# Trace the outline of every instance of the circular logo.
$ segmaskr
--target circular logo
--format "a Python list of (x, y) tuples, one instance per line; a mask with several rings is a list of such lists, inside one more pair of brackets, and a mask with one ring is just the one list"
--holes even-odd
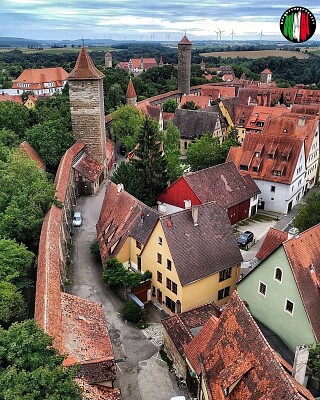
[(300, 43), (304, 42), (308, 40), (312, 37), (315, 32), (316, 28), (316, 20), (312, 12), (310, 12), (307, 8), (296, 6), (290, 8), (283, 13), (280, 20), (280, 29), (283, 36), (288, 40), (294, 43)]

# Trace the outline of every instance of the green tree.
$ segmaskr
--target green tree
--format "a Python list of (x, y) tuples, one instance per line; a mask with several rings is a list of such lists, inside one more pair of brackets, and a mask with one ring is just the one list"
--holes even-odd
[(59, 355), (52, 345), (52, 339), (38, 328), (34, 320), (29, 320), (21, 323), (15, 323), (10, 326), (8, 330), (0, 328), (0, 398), (10, 400), (24, 399), (29, 400), (52, 400), (56, 399), (73, 400), (81, 400), (81, 391), (74, 381), (75, 374), (75, 370), (71, 368), (62, 367), (63, 356)]
[(22, 295), (18, 289), (12, 283), (8, 282), (0, 281), (0, 324), (4, 326), (8, 326), (8, 324), (17, 318), (22, 317), (25, 311), (25, 304), (24, 299)]
[(103, 279), (108, 285), (117, 287), (118, 286), (123, 286), (124, 288), (135, 287), (140, 284), (143, 279), (143, 275), (137, 272), (132, 272), (125, 268), (121, 262), (120, 262), (115, 258), (107, 261), (106, 267), (103, 273)]
[(22, 105), (9, 101), (0, 102), (0, 129), (7, 129), (12, 131), (22, 139), (24, 138), (24, 134), (27, 128), (29, 128), (29, 116), (28, 109)]
[(9, 129), (0, 129), (0, 144), (9, 148), (16, 147), (19, 143), (20, 142), (19, 137), (13, 130)]
[(106, 103), (107, 103), (105, 107), (107, 111), (107, 113), (113, 112), (117, 107), (123, 105), (125, 102), (125, 96), (124, 92), (119, 83), (115, 83), (110, 86), (110, 87), (107, 92), (106, 97)]
[(194, 110), (199, 110), (200, 108), (200, 107), (196, 105), (193, 101), (185, 101), (187, 102), (183, 104), (181, 108), (183, 109)]
[(320, 379), (320, 343), (315, 343), (317, 344), (310, 344), (309, 347), (309, 354), (308, 365), (312, 371), (314, 377), (318, 379)]
[(207, 133), (200, 138), (201, 139), (196, 139), (195, 142), (190, 144), (187, 151), (187, 161), (193, 171), (201, 170), (202, 169), (219, 164), (225, 161), (221, 154), (220, 143), (219, 139), (217, 137), (213, 137), (211, 133)]
[(140, 131), (138, 141), (139, 145), (135, 153), (136, 158), (130, 161), (139, 175), (141, 175), (144, 183), (145, 193), (145, 197), (141, 200), (146, 204), (151, 206), (155, 204), (157, 196), (164, 190), (167, 185), (167, 164), (161, 148), (161, 142), (159, 130), (159, 127), (156, 121), (149, 117), (145, 117), (143, 125)]
[(167, 161), (167, 175), (171, 183), (183, 174), (183, 168), (180, 161), (179, 147), (180, 141), (180, 132), (178, 128), (174, 126), (170, 120), (167, 129), (163, 135), (163, 141), (166, 163)]
[(28, 278), (34, 261), (34, 254), (26, 248), (26, 246), (22, 244), (18, 244), (15, 240), (7, 239), (0, 239), (0, 281), (5, 281), (14, 284), (19, 288), (23, 288), (28, 286), (29, 282)]
[(143, 312), (139, 305), (136, 303), (132, 301), (129, 301), (125, 303), (125, 304), (122, 311), (123, 317), (127, 320), (134, 323), (137, 323), (144, 317)]
[(64, 130), (68, 131), (72, 131), (71, 120), (70, 106), (69, 95), (57, 93), (52, 96), (48, 98), (42, 99), (37, 101), (35, 109), (30, 110), (34, 115), (34, 120), (32, 125), (49, 121), (58, 121), (63, 124)]
[(114, 172), (110, 178), (111, 181), (117, 184), (121, 183), (124, 185), (124, 189), (129, 193), (135, 197), (139, 199), (144, 198), (145, 194), (145, 188), (143, 179), (141, 175), (137, 174), (136, 170), (132, 164), (123, 162), (122, 161), (115, 172)]
[(112, 113), (112, 128), (115, 135), (121, 142), (125, 145), (128, 152), (134, 148), (138, 141), (138, 135), (141, 128), (143, 124), (143, 117), (140, 111), (137, 109), (128, 105), (120, 107)]
[(54, 120), (49, 120), (36, 125), (32, 128), (26, 131), (26, 138), (30, 145), (36, 149), (46, 164), (51, 168), (55, 169), (58, 167), (61, 157), (74, 142), (74, 137), (71, 131), (68, 130), (63, 119), (58, 119)]
[(303, 231), (312, 227), (320, 222), (320, 193), (316, 192), (311, 194), (307, 199), (305, 204), (300, 205), (299, 211), (297, 215), (294, 220), (294, 226), (300, 230), (298, 231)]
[(173, 99), (169, 99), (165, 101), (162, 106), (163, 112), (174, 113), (178, 105), (176, 101)]
[(38, 244), (41, 227), (44, 216), (54, 200), (55, 189), (53, 184), (48, 181), (45, 172), (38, 169), (35, 162), (29, 159), (29, 157), (13, 151), (7, 164), (0, 165), (0, 186), (2, 192), (0, 198), (0, 236), (8, 238), (14, 239), (25, 244), (31, 249), (35, 250)]

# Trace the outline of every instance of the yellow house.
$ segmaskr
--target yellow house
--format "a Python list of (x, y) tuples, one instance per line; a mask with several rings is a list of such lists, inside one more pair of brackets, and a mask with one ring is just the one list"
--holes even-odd
[(239, 143), (242, 143), (245, 137), (246, 131), (246, 129), (244, 123), (237, 124), (236, 121), (235, 112), (233, 116), (231, 109), (234, 109), (236, 105), (237, 104), (233, 104), (239, 101), (238, 100), (233, 98), (231, 99), (225, 99), (220, 101), (219, 103), (219, 107), (223, 116), (224, 116), (228, 124), (228, 130), (227, 132), (228, 134), (232, 127), (236, 127), (238, 135), (238, 139)]
[(31, 109), (35, 107), (37, 99), (35, 96), (31, 95), (29, 95), (27, 99), (24, 103), (24, 105), (26, 108)]
[(226, 211), (214, 203), (207, 203), (169, 215), (160, 217), (147, 242), (141, 254), (141, 264), (142, 270), (150, 270), (152, 274), (152, 295), (151, 299), (157, 306), (162, 308), (169, 314), (183, 312), (213, 301), (219, 306), (226, 302), (236, 287), (236, 283), (239, 277), (240, 265), (242, 258), (234, 237)]

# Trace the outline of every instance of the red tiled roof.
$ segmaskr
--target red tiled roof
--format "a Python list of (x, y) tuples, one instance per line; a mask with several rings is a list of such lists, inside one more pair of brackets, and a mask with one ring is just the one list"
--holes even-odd
[(272, 71), (271, 73), (270, 69), (267, 68), (265, 69), (260, 73), (263, 74), (272, 74)]
[(78, 56), (76, 64), (74, 68), (68, 76), (67, 80), (93, 80), (100, 79), (104, 78), (104, 74), (95, 67), (93, 62), (86, 48), (82, 47)]
[(192, 44), (189, 39), (188, 39), (186, 35), (184, 35), (180, 42), (179, 41), (178, 46), (179, 44), (184, 45), (190, 45)]
[(285, 241), (288, 239), (288, 233), (279, 230), (274, 228), (270, 228), (259, 250), (256, 255), (257, 258), (262, 261), (266, 258)]
[[(64, 361), (64, 365), (69, 365), (85, 363), (87, 372), (89, 369), (89, 364), (93, 362), (96, 371), (98, 364), (101, 368), (101, 364), (108, 362), (109, 370), (104, 372), (99, 372), (104, 374), (104, 380), (114, 380), (116, 371), (113, 352), (106, 321), (103, 312), (102, 305), (76, 296), (61, 292), (62, 327), (63, 325), (63, 347), (67, 353), (67, 357)], [(95, 382), (101, 381), (97, 377), (93, 377)]]
[(119, 62), (117, 63), (115, 68), (123, 69), (127, 70), (129, 67), (129, 63), (127, 62)]
[(190, 94), (192, 95), (186, 95), (182, 96), (181, 101), (179, 105), (179, 108), (183, 108), (182, 107), (186, 102), (191, 101), (197, 106), (198, 106), (203, 109), (208, 107), (209, 105), (210, 107), (210, 101), (212, 98), (208, 96), (202, 96), (204, 95), (198, 96), (194, 95)]
[(45, 165), (44, 166), (44, 162), (42, 159), (33, 147), (26, 141), (23, 141), (19, 146), (19, 148), (27, 154), (32, 160), (36, 162), (39, 169), (43, 169)]
[(226, 211), (213, 202), (196, 206), (198, 209), (198, 224), (194, 225), (192, 214), (192, 209), (186, 209), (173, 214), (160, 217), (160, 220), (166, 239), (181, 285), (184, 286), (209, 276), (221, 270), (237, 265), (242, 262), (242, 257), (234, 237), (228, 216)]
[(60, 202), (64, 203), (67, 188), (68, 184), (69, 173), (70, 173), (73, 160), (80, 152), (84, 150), (85, 146), (84, 142), (80, 140), (73, 145), (68, 149), (61, 159), (56, 175), (54, 183), (56, 188), (56, 196)]
[(224, 74), (222, 77), (223, 80), (225, 81), (229, 81), (229, 82), (234, 80), (234, 75), (232, 74)]
[(91, 385), (86, 382), (83, 379), (79, 378), (74, 379), (83, 392), (82, 395), (82, 399), (85, 400), (121, 400), (121, 393), (120, 389), (105, 387), (106, 386), (101, 386)]
[[(294, 173), (303, 144), (303, 139), (292, 137), (284, 134), (272, 135), (266, 135), (258, 133), (249, 133), (245, 138), (241, 148), (231, 148), (226, 161), (233, 161), (242, 174), (250, 174), (253, 179), (258, 179), (286, 184), (290, 184)], [(265, 145), (259, 157), (261, 160), (261, 168), (257, 171), (253, 171), (252, 166), (248, 161), (253, 159), (255, 155), (255, 151), (258, 145)], [(275, 146), (277, 146), (277, 150), (273, 158), (268, 158), (268, 149)], [(287, 149), (291, 149), (288, 161), (282, 161), (282, 154)], [(278, 171), (277, 167), (283, 170), (282, 175), (278, 176), (273, 174), (274, 169)], [(245, 165), (249, 169), (245, 171), (241, 170), (240, 165)]]
[[(55, 83), (55, 87), (62, 86), (62, 81), (66, 80), (69, 74), (61, 67), (57, 67), (55, 68), (31, 69), (24, 70), (21, 74), (13, 83), (13, 88), (17, 89), (30, 90), (42, 88), (44, 87), (44, 83), (51, 83), (51, 82)], [(29, 84), (31, 85), (28, 87), (22, 87), (18, 86), (18, 83)]]
[(114, 143), (109, 139), (107, 139), (106, 142), (106, 159), (109, 160), (111, 159), (114, 153), (115, 147)]
[(20, 95), (10, 95), (6, 93), (2, 92), (0, 95), (0, 102), (9, 101), (10, 101), (14, 102), (18, 104), (22, 104), (22, 99)]
[(103, 171), (103, 165), (102, 165), (98, 163), (92, 158), (85, 154), (83, 154), (83, 155), (73, 166), (73, 168), (77, 171), (83, 176), (92, 182), (96, 182)]
[(320, 304), (320, 294), (319, 290), (320, 284), (320, 249), (319, 245), (320, 241), (320, 224), (319, 224), (299, 234), (299, 236), (286, 241), (283, 245), (299, 290), (307, 314), (317, 341), (320, 341), (320, 320), (319, 316)]
[[(228, 162), (194, 172), (188, 173), (182, 177), (184, 179), (201, 202), (201, 203), (205, 203), (213, 201), (221, 207), (227, 209), (244, 201), (260, 193), (260, 190), (251, 178), (244, 179), (239, 172), (233, 162)], [(249, 186), (247, 181), (251, 179)]]
[[(108, 252), (115, 244), (115, 247), (110, 256), (115, 257), (128, 237), (131, 236), (140, 242), (145, 244), (151, 233), (157, 221), (159, 214), (154, 210), (150, 208), (141, 202), (124, 190), (118, 191), (117, 185), (110, 181), (107, 185), (105, 196), (97, 226), (97, 234), (101, 255), (103, 262), (107, 260), (109, 256)], [(105, 242), (108, 238), (108, 243)]]
[(62, 347), (62, 329), (61, 306), (60, 277), (60, 266), (62, 262), (60, 258), (61, 249), (60, 248), (60, 226), (62, 222), (62, 209), (53, 205), (46, 215), (42, 226), (40, 238), (38, 259), (37, 274), (35, 308), (35, 319), (39, 327), (45, 332), (54, 338), (54, 346), (60, 350)]
[(213, 303), (209, 303), (204, 305), (188, 311), (174, 315), (161, 321), (164, 327), (181, 356), (184, 358), (184, 347), (189, 343), (190, 343), (195, 335), (193, 334), (192, 329), (197, 328), (201, 328), (211, 316), (218, 317), (220, 316), (220, 312), (217, 306)]
[(227, 398), (231, 400), (262, 399), (277, 399), (288, 400), (305, 398), (312, 399), (311, 394), (305, 390), (305, 396), (299, 391), (300, 385), (296, 385), (295, 381), (291, 379), (282, 367), (278, 359), (236, 292), (234, 292), (222, 313), (214, 330), (208, 333), (206, 339), (207, 345), (204, 351), (200, 356), (200, 362), (203, 378), (211, 399), (220, 400), (226, 399), (223, 389), (230, 391)]
[(129, 79), (126, 95), (126, 98), (136, 98), (137, 96), (133, 83), (130, 77), (130, 81)]

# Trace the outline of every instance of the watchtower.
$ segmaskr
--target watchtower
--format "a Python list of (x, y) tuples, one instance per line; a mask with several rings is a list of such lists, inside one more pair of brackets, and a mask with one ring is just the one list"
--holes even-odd
[(181, 92), (183, 96), (185, 93), (186, 95), (190, 94), (190, 89), (191, 67), (191, 52), (192, 44), (189, 40), (185, 34), (182, 39), (178, 44), (178, 88)]

